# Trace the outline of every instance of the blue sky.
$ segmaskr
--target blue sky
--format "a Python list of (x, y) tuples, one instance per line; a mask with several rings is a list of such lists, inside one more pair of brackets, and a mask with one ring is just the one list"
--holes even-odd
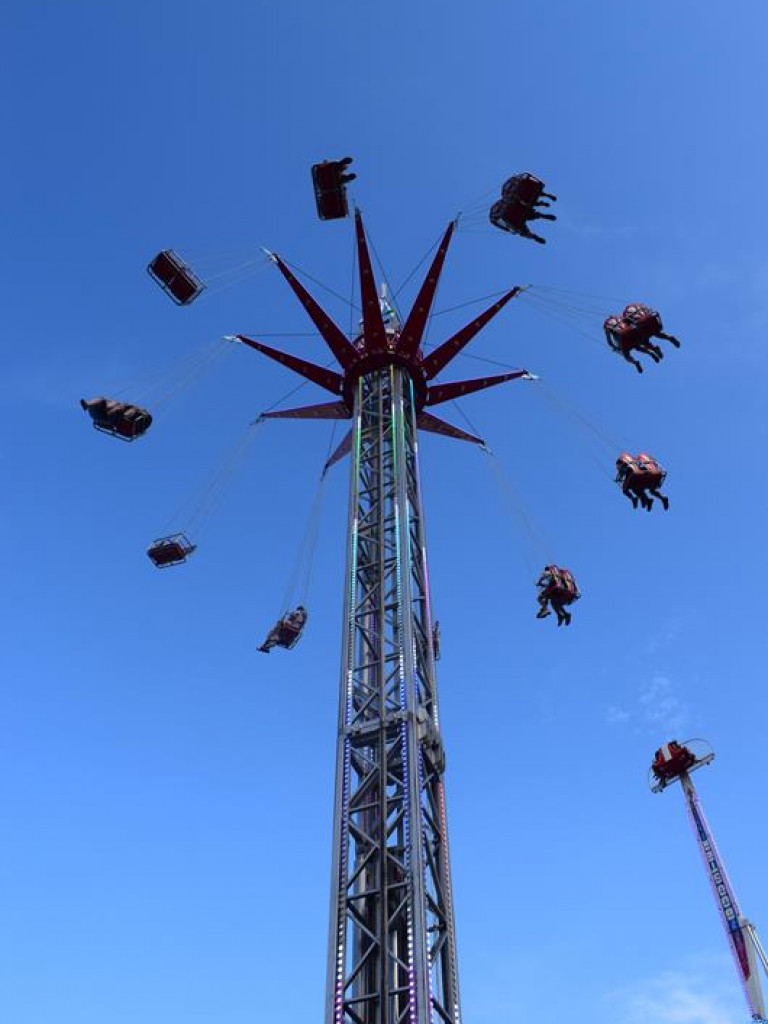
[[(2, 643), (0, 1019), (13, 1024), (242, 1024), (254, 1021), (322, 1018), (347, 466), (339, 467), (327, 485), (306, 637), (292, 655), (256, 656), (254, 646), (278, 610), (330, 438), (326, 424), (283, 423), (262, 427), (185, 568), (158, 574), (142, 553), (177, 507), (202, 487), (257, 413), (294, 386), (289, 373), (237, 348), (169, 406), (139, 445), (121, 445), (91, 431), (76, 401), (131, 379), (142, 381), (224, 334), (308, 330), (302, 312), (275, 271), (175, 309), (142, 270), (153, 252), (170, 245), (187, 254), (269, 245), (346, 295), (351, 270), (350, 224), (316, 221), (308, 169), (317, 159), (353, 154), (359, 178), (354, 191), (388, 275), (401, 281), (459, 209), (518, 169), (536, 170), (561, 198), (546, 248), (490, 233), (458, 232), (438, 302), (442, 309), (518, 282), (558, 288), (655, 304), (684, 345), (641, 377), (602, 346), (515, 301), (473, 345), (476, 355), (530, 368), (543, 378), (470, 398), (462, 406), (490, 443), (539, 539), (534, 545), (477, 450), (428, 436), (421, 445), (434, 603), (444, 631), (440, 676), (464, 1018), (476, 1024), (567, 1014), (572, 1024), (734, 1024), (747, 1018), (678, 792), (651, 797), (644, 776), (655, 746), (672, 735), (708, 737), (719, 757), (699, 778), (701, 795), (746, 913), (768, 932), (765, 862), (764, 672), (765, 484), (757, 470), (766, 443), (764, 335), (768, 326), (764, 124), (766, 7), (759, 2), (627, 4), (554, 0), (540, 12), (503, 3), (263, 4), (28, 2), (3, 8), (6, 158), (1, 171), (5, 343), (0, 381)], [(610, 481), (613, 447), (654, 452), (669, 470), (670, 513), (635, 514)], [(584, 593), (568, 632), (534, 619), (533, 573), (549, 557), (574, 569)], [(325, 362), (318, 339), (295, 337), (285, 347)], [(431, 341), (459, 325), (473, 307), (433, 321)], [(456, 376), (481, 375), (482, 363), (456, 360)], [(346, 306), (318, 291), (345, 327)], [(605, 443), (573, 419), (577, 413), (598, 427)]]

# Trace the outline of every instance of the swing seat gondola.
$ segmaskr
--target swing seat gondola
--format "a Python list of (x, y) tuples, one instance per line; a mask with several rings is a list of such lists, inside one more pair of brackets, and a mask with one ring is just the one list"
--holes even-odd
[(638, 342), (642, 342), (648, 339), (647, 334), (634, 322), (626, 318), (611, 315), (604, 322), (603, 327), (611, 347), (620, 352), (629, 352)]
[(663, 483), (666, 477), (666, 472), (657, 460), (652, 456), (646, 453), (642, 453), (637, 456), (636, 463), (640, 474), (642, 482), (646, 482), (650, 485), (658, 487)]
[(277, 647), (287, 650), (292, 650), (296, 645), (301, 637), (307, 622), (308, 616), (307, 610), (303, 605), (299, 605), (295, 610), (283, 616), (270, 631), (264, 643), (257, 648), (262, 653), (269, 653), (272, 648)]
[(152, 423), (152, 416), (148, 411), (137, 406), (108, 399), (103, 396), (88, 400), (80, 399), (81, 407), (90, 415), (95, 429), (128, 442), (138, 439), (148, 430)]
[(645, 337), (649, 339), (664, 330), (660, 314), (656, 311), (642, 304), (635, 303), (626, 306), (622, 314), (622, 319), (630, 323)]
[(529, 172), (525, 172), (509, 177), (502, 187), (502, 196), (506, 201), (515, 199), (530, 206), (539, 201), (545, 189), (545, 183)]
[(296, 627), (284, 621), (279, 624), (278, 631), (278, 638), (277, 645), (285, 649), (290, 650), (294, 648), (298, 642), (303, 632), (303, 627)]
[(164, 568), (181, 564), (196, 550), (196, 545), (192, 544), (184, 534), (176, 534), (155, 540), (147, 550), (147, 555), (157, 568)]
[(515, 198), (504, 198), (494, 203), (489, 213), (489, 218), (492, 224), (500, 229), (514, 233), (519, 233), (525, 229), (529, 211), (525, 205)]
[(560, 601), (564, 605), (572, 603), (580, 598), (580, 593), (574, 577), (570, 570), (552, 565), (546, 567), (545, 571), (549, 581), (543, 589), (543, 595)]
[(205, 287), (203, 283), (173, 250), (163, 250), (156, 255), (147, 267), (148, 273), (172, 299), (177, 305), (188, 305), (201, 294)]
[(666, 471), (656, 459), (648, 453), (644, 453), (634, 456), (624, 452), (617, 460), (617, 482), (622, 483), (627, 478), (631, 484), (644, 488), (661, 486), (666, 477)]
[(346, 190), (346, 185), (357, 177), (354, 173), (347, 173), (347, 169), (352, 162), (352, 158), (347, 157), (342, 160), (336, 161), (324, 161), (312, 166), (312, 176), (318, 215), (321, 220), (341, 219), (347, 217), (349, 212)]

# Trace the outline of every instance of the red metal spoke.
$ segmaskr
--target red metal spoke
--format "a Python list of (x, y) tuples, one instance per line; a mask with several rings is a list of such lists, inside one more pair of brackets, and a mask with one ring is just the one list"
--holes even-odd
[(449, 383), (432, 387), (428, 389), (426, 404), (432, 406), (487, 388), (515, 379), (524, 378), (529, 378), (530, 374), (525, 370), (521, 370), (510, 373), (483, 378)]
[(521, 291), (521, 287), (514, 287), (473, 321), (468, 324), (439, 347), (422, 361), (422, 367), (426, 375), (427, 379), (431, 379), (439, 373), (476, 335), (507, 303)]
[(397, 351), (408, 357), (416, 354), (421, 343), (425, 328), (433, 303), (443, 268), (447, 252), (455, 226), (455, 222), (451, 222), (447, 229), (414, 304), (409, 314), (398, 343)]
[(377, 290), (370, 260), (361, 213), (355, 210), (355, 224), (358, 254), (364, 339), (366, 352), (372, 353), (385, 351), (387, 347), (387, 338)]
[(348, 369), (354, 362), (356, 358), (356, 352), (344, 334), (326, 312), (297, 279), (279, 256), (275, 255), (274, 259), (278, 267), (307, 312), (331, 351), (343, 368)]
[(422, 430), (440, 435), (481, 445), (485, 444), (483, 439), (462, 430), (454, 425), (440, 419), (429, 413), (421, 412), (417, 419), (417, 426)]
[(344, 403), (340, 401), (269, 412), (262, 414), (261, 419), (276, 418), (307, 419), (337, 420), (350, 418), (351, 414)]
[(238, 340), (260, 352), (327, 390), (335, 394), (340, 394), (342, 379), (339, 374), (310, 362), (281, 351), (273, 349), (261, 343), (242, 335), (237, 335)]
[(351, 452), (354, 433), (354, 429), (350, 429), (326, 463), (323, 472), (325, 472)]

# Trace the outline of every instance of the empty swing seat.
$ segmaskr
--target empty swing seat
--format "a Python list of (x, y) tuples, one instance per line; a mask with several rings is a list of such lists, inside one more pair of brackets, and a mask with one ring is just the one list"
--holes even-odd
[(202, 282), (184, 262), (171, 250), (163, 250), (154, 257), (147, 267), (148, 273), (173, 300), (179, 305), (188, 305), (204, 290), (205, 286)]
[(177, 534), (155, 540), (147, 551), (147, 555), (156, 567), (163, 568), (183, 563), (196, 549), (196, 545), (192, 544), (184, 534)]

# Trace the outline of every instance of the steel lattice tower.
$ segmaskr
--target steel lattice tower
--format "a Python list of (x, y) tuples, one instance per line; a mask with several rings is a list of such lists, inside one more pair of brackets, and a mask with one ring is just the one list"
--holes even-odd
[(426, 407), (527, 374), (523, 370), (478, 380), (433, 385), (429, 383), (517, 292), (516, 287), (426, 357), (420, 347), (454, 225), (448, 227), (405, 325), (377, 294), (360, 213), (355, 214), (363, 314), (362, 333), (351, 343), (277, 256), (272, 256), (345, 372), (339, 374), (240, 335), (239, 339), (337, 395), (335, 402), (267, 414), (271, 417), (351, 419), (354, 424), (328, 463), (351, 453), (344, 626), (339, 706), (328, 965), (325, 1024), (460, 1024), (461, 1018), (444, 783), (445, 758), (440, 730), (425, 530), (418, 462), (418, 428), (480, 444), (481, 440), (433, 416)]

